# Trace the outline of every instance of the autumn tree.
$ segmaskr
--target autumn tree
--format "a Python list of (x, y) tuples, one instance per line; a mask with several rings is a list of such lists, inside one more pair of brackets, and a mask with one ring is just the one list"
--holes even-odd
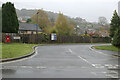
[(73, 34), (73, 32), (74, 28), (69, 24), (65, 16), (61, 13), (59, 13), (59, 15), (55, 24), (55, 27), (57, 34), (64, 35), (69, 35)]
[(104, 17), (99, 17), (98, 19), (98, 23), (102, 25), (103, 26), (107, 24), (107, 19)]
[(49, 29), (51, 25), (49, 18), (48, 20), (48, 15), (44, 12), (46, 11), (41, 10), (37, 10), (39, 11), (34, 15), (33, 15), (31, 19), (32, 19), (32, 23), (34, 24), (38, 24), (38, 25), (42, 30), (44, 32), (48, 33)]

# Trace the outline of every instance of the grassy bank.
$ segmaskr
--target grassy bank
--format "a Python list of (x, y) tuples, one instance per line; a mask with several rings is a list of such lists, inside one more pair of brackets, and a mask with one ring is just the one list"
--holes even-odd
[(36, 45), (34, 44), (29, 44), (15, 43), (11, 43), (9, 44), (2, 44), (2, 59), (9, 58), (13, 58), (18, 57), (29, 54), (30, 53), (34, 50), (33, 49), (32, 47)]
[(120, 48), (114, 47), (116, 46), (108, 45), (105, 45), (101, 46), (94, 46), (95, 49), (105, 50), (116, 51), (120, 51)]

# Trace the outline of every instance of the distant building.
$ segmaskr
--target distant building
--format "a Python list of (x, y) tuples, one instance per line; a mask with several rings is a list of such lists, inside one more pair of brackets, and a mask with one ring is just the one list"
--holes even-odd
[(120, 17), (120, 0), (118, 3), (118, 14)]
[(110, 34), (108, 30), (101, 30), (103, 31), (99, 31), (99, 36), (102, 37), (109, 37)]
[(19, 19), (18, 20), (23, 23), (26, 23), (27, 19), (28, 19), (32, 18), (28, 16), (21, 16), (17, 18)]
[(18, 20), (21, 21), (22, 21), (22, 17), (18, 17)]
[(34, 24), (21, 23), (19, 23), (19, 33), (22, 34), (36, 34), (36, 30), (39, 32), (43, 31), (39, 28), (39, 27), (34, 25)]
[(28, 21), (23, 20), (19, 21), (22, 23), (26, 23)]
[(88, 34), (91, 33), (95, 33), (97, 31), (94, 29), (88, 29), (86, 30)]

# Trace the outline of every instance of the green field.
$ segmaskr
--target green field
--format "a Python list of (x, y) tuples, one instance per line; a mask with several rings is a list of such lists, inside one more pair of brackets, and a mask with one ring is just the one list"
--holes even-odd
[(112, 45), (104, 45), (102, 46), (94, 46), (95, 49), (107, 50), (114, 51), (120, 51), (120, 48), (118, 48)]
[(2, 58), (2, 59), (9, 58), (13, 58), (18, 57), (29, 54), (30, 53), (34, 50), (33, 49), (32, 47), (36, 45), (34, 44), (29, 44), (15, 43), (11, 43), (7, 44), (2, 44), (2, 56), (1, 54)]

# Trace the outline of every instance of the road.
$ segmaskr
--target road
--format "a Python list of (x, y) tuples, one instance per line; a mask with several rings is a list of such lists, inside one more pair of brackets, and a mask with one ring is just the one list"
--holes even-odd
[[(6, 63), (2, 65), (3, 67), (3, 78), (117, 78), (118, 76), (118, 68), (117, 70), (118, 64), (118, 58), (113, 56), (106, 52), (106, 53), (99, 52), (98, 50), (93, 50), (89, 47), (93, 46), (93, 43), (92, 45), (88, 44), (69, 44), (67, 45), (53, 45), (39, 46), (36, 51), (36, 55), (30, 58), (23, 60), (10, 63)], [(94, 44), (94, 45), (98, 45), (99, 44)]]

